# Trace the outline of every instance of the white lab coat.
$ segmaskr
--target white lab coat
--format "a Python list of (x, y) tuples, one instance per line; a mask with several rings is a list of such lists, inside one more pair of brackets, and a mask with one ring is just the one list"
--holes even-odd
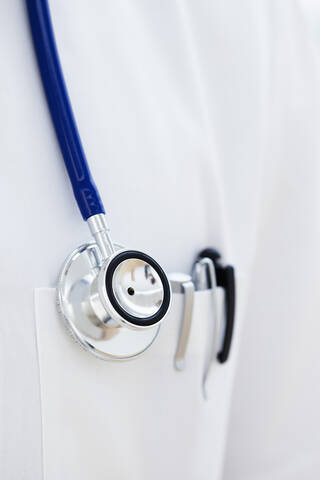
[(261, 145), (262, 170), (253, 262), (248, 287), (249, 294), (242, 333), (242, 340), (233, 398), (227, 447), (225, 480), (245, 479), (250, 480), (314, 480), (320, 477), (320, 415), (319, 411), (320, 397), (319, 375), (320, 371), (319, 328), (320, 297), (318, 289), (320, 277), (319, 237), (320, 233), (320, 204), (319, 181), (320, 177), (319, 108), (319, 77), (316, 53), (302, 13), (295, 3), (289, 6), (284, 2), (271, 2), (266, 10), (265, 21), (269, 25), (265, 36), (265, 55), (268, 65), (264, 82), (266, 86), (263, 137)]
[[(105, 203), (115, 241), (150, 252), (169, 271), (188, 272), (198, 250), (209, 245), (218, 248), (237, 269), (237, 328), (230, 361), (223, 367), (215, 366), (210, 373), (208, 403), (202, 399), (201, 382), (210, 316), (210, 297), (198, 293), (185, 373), (173, 371), (173, 356), (182, 306), (182, 297), (175, 297), (171, 313), (154, 348), (137, 361), (120, 364), (99, 362), (84, 352), (66, 336), (55, 310), (54, 289), (63, 258), (89, 237), (75, 205), (44, 98), (32, 48), (23, 2), (2, 0), (0, 21), (1, 77), (0, 103), (2, 169), (0, 199), (2, 204), (0, 363), (0, 479), (58, 480), (68, 478), (157, 479), (164, 478), (216, 480), (222, 475), (231, 393), (241, 331), (244, 339), (231, 426), (225, 478), (255, 478), (268, 460), (275, 463), (270, 478), (292, 478), (276, 476), (277, 456), (265, 448), (265, 439), (257, 418), (266, 396), (261, 384), (257, 394), (251, 385), (273, 358), (272, 378), (277, 386), (287, 374), (294, 393), (296, 369), (281, 362), (288, 346), (283, 340), (289, 326), (306, 336), (301, 322), (307, 304), (309, 317), (314, 319), (317, 251), (317, 146), (316, 129), (318, 106), (315, 85), (315, 73), (301, 22), (291, 2), (196, 2), (91, 2), (87, 0), (50, 2), (59, 51), (79, 129), (93, 173)], [(277, 445), (278, 412), (282, 403), (268, 403), (270, 436)], [(259, 321), (259, 332), (272, 330), (272, 337), (264, 344), (251, 336)], [(285, 438), (287, 451), (295, 458), (300, 446), (291, 435)], [(261, 400), (237, 412), (237, 406), (255, 393)], [(302, 428), (293, 408), (287, 428)], [(307, 266), (314, 282), (307, 287), (303, 281)], [(291, 287), (299, 290), (296, 310)], [(248, 357), (259, 369), (248, 371)], [(273, 284), (282, 286), (290, 272), (285, 288), (274, 291)], [(304, 414), (311, 419), (306, 395)], [(261, 463), (251, 459), (253, 448)], [(299, 369), (300, 379), (311, 378)], [(301, 365), (295, 348), (292, 357)], [(245, 329), (240, 327), (245, 310)]]

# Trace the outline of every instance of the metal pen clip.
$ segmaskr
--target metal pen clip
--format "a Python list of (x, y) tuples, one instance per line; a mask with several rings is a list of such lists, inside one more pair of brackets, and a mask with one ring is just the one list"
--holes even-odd
[(206, 356), (202, 382), (203, 397), (207, 399), (206, 383), (212, 364), (215, 362), (218, 349), (218, 332), (219, 328), (217, 311), (216, 296), (216, 290), (217, 284), (214, 263), (210, 258), (202, 258), (195, 263), (193, 268), (192, 275), (196, 290), (198, 291), (211, 290), (212, 302), (212, 313), (209, 325), (209, 333), (208, 340), (209, 342)]
[(183, 315), (181, 321), (178, 341), (174, 359), (174, 366), (179, 371), (183, 371), (185, 367), (185, 358), (191, 329), (192, 321), (194, 298), (194, 285), (191, 276), (186, 274), (175, 273), (169, 275), (171, 287), (173, 293), (182, 293), (184, 297)]

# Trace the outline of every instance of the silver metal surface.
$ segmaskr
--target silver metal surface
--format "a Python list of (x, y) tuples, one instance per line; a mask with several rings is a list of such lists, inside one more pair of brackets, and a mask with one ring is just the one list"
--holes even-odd
[(130, 258), (120, 263), (115, 270), (112, 281), (113, 290), (116, 298), (119, 304), (125, 311), (134, 316), (140, 318), (150, 317), (158, 312), (162, 304), (164, 296), (164, 289), (160, 278), (157, 272), (146, 262), (140, 259)]
[[(106, 262), (100, 249), (95, 243), (90, 243), (77, 248), (66, 260), (58, 282), (57, 293), (58, 308), (67, 327), (72, 336), (83, 348), (99, 358), (104, 359), (124, 360), (135, 357), (145, 351), (153, 343), (159, 332), (159, 324), (146, 328), (130, 328), (121, 321), (121, 317), (111, 308), (106, 297), (105, 286), (103, 281), (105, 269), (112, 259), (118, 253), (114, 253)], [(121, 246), (115, 245), (115, 252), (121, 250)]]
[(99, 248), (101, 253), (102, 259), (106, 259), (115, 252), (115, 248), (112, 241), (110, 234), (110, 230), (107, 224), (106, 219), (104, 214), (99, 214), (91, 216), (87, 220), (90, 231), (94, 238), (96, 243)]
[(211, 288), (209, 276), (208, 278), (208, 272), (207, 263), (200, 260), (195, 263), (193, 267), (192, 274), (192, 278), (194, 282), (196, 292), (197, 291), (203, 291)]
[[(137, 325), (127, 320), (117, 312), (111, 302), (106, 290), (106, 281), (105, 283), (106, 274), (109, 264), (116, 254), (114, 254), (109, 258), (102, 265), (97, 280), (97, 292), (105, 310), (110, 314), (111, 318), (115, 320), (125, 327), (135, 330), (140, 330), (153, 329), (155, 326), (141, 325)], [(163, 288), (161, 288), (161, 292), (154, 291), (153, 286), (149, 285), (150, 292), (153, 292), (150, 298), (147, 302), (151, 308), (155, 309), (155, 313), (160, 308), (161, 304), (158, 306), (152, 297), (153, 296), (157, 295), (158, 299), (162, 297)], [(113, 291), (119, 304), (119, 295), (122, 302), (122, 306), (126, 309), (127, 303), (124, 298), (117, 289), (115, 285), (113, 285)], [(142, 304), (141, 299), (141, 295), (137, 296), (141, 300), (131, 304), (132, 311), (138, 311), (138, 306)], [(142, 313), (138, 318), (146, 318)], [(164, 317), (157, 323), (160, 325), (164, 318)], [(148, 297), (145, 291), (145, 302)], [(146, 312), (146, 307), (144, 307), (142, 312)], [(154, 302), (153, 308), (151, 305), (151, 302)], [(127, 291), (127, 296), (130, 296)], [(168, 310), (170, 309), (170, 304)]]
[(194, 264), (192, 275), (196, 291), (211, 290), (212, 292), (212, 317), (209, 324), (209, 342), (207, 354), (206, 356), (202, 384), (204, 398), (207, 398), (206, 383), (212, 365), (217, 362), (216, 357), (218, 352), (219, 336), (218, 338), (219, 325), (217, 311), (216, 292), (217, 286), (215, 270), (213, 261), (208, 258), (203, 258)]
[(174, 358), (174, 362), (175, 368), (179, 371), (183, 371), (185, 367), (185, 358), (191, 329), (192, 321), (194, 298), (194, 285), (191, 276), (178, 273), (180, 274), (173, 274), (169, 275), (171, 286), (173, 293), (180, 293), (184, 295), (184, 301), (183, 314), (180, 326), (179, 336), (176, 350)]

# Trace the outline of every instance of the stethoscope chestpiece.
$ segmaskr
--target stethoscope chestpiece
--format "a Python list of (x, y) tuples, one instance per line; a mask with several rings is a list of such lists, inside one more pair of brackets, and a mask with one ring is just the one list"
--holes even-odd
[(125, 360), (138, 356), (150, 347), (158, 335), (161, 323), (168, 312), (171, 301), (171, 290), (167, 276), (159, 264), (150, 256), (140, 251), (123, 249), (118, 245), (114, 246), (114, 252), (106, 258), (101, 254), (101, 250), (96, 243), (88, 243), (76, 249), (66, 260), (62, 269), (57, 288), (57, 295), (58, 307), (65, 323), (73, 338), (86, 350), (101, 359)]
[(159, 324), (168, 311), (171, 296), (169, 282), (166, 275), (158, 263), (150, 256), (142, 252), (134, 250), (123, 250), (114, 254), (108, 261), (104, 263), (99, 276), (99, 290), (105, 307), (108, 312), (123, 325), (134, 329), (151, 328)]

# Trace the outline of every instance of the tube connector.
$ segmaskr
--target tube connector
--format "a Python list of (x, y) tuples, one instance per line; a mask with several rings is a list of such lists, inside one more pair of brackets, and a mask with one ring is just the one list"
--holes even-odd
[(107, 224), (106, 219), (104, 214), (97, 214), (88, 218), (87, 221), (90, 231), (96, 242), (100, 250), (103, 259), (107, 258), (115, 252), (115, 250), (110, 234), (110, 230)]

